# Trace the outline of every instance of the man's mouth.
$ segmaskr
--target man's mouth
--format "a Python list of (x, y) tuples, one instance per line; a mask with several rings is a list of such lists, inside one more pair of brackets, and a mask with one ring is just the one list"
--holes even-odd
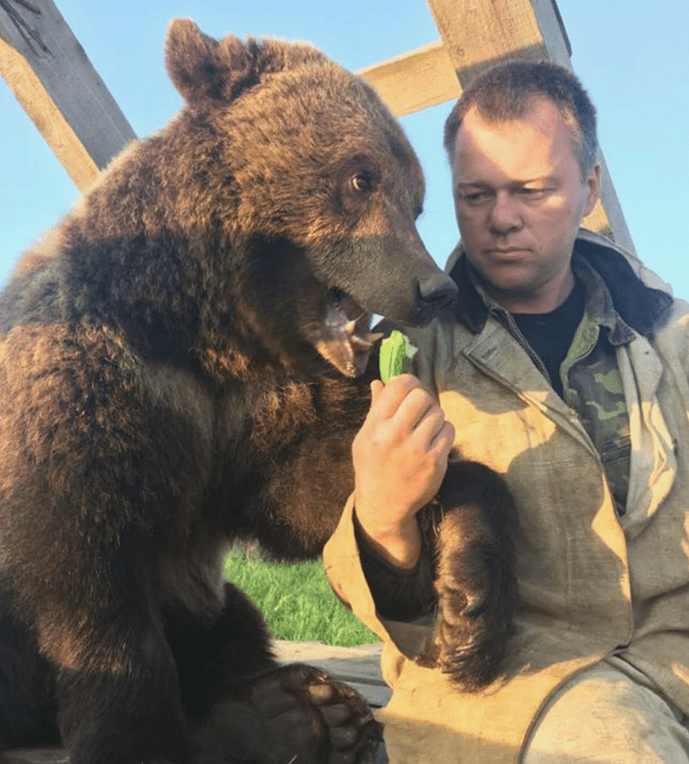
[(486, 251), (488, 254), (500, 257), (508, 257), (523, 254), (527, 252), (527, 248), (521, 247), (506, 247), (502, 248), (492, 248)]
[(371, 348), (376, 341), (382, 338), (382, 333), (370, 332), (370, 326), (372, 315), (360, 307), (354, 299), (339, 289), (329, 289), (326, 298), (326, 314), (322, 325), (321, 338), (316, 347), (320, 354), (346, 376), (353, 377), (363, 373), (367, 364)]

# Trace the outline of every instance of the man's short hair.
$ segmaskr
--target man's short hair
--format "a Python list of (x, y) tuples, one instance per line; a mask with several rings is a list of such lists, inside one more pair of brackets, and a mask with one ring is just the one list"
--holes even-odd
[(446, 120), (444, 131), (444, 146), (452, 165), (454, 158), (455, 139), (462, 120), (471, 107), (475, 107), (484, 119), (495, 122), (510, 121), (523, 116), (528, 110), (533, 97), (542, 96), (551, 100), (561, 112), (572, 135), (573, 147), (583, 178), (587, 178), (596, 161), (597, 145), (596, 110), (588, 94), (577, 77), (568, 69), (548, 61), (531, 62), (525, 61), (509, 61), (493, 67), (481, 75), (465, 89)]

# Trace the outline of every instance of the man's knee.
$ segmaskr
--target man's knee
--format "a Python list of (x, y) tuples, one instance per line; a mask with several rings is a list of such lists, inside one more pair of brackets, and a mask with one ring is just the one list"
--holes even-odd
[(538, 716), (526, 743), (522, 760), (523, 764), (575, 764), (582, 762), (603, 764), (689, 764), (689, 730), (681, 712), (655, 690), (643, 674), (619, 659), (614, 658), (587, 669), (566, 682), (546, 704)]

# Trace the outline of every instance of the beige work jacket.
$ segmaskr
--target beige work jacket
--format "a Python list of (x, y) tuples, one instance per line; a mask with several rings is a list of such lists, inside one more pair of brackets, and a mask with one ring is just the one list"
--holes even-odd
[[(621, 519), (617, 516), (600, 457), (578, 419), (551, 388), (527, 354), (500, 322), (490, 316), (478, 334), (454, 319), (437, 322), (412, 336), (420, 351), (419, 373), (428, 388), (436, 391), (446, 416), (456, 427), (456, 447), (467, 458), (484, 463), (505, 475), (517, 502), (521, 526), (517, 542), (520, 595), (516, 632), (508, 647), (507, 678), (477, 694), (457, 693), (438, 670), (419, 667), (410, 656), (430, 633), (432, 625), (392, 623), (379, 618), (361, 569), (353, 528), (351, 499), (324, 553), (325, 568), (334, 590), (385, 643), (382, 662), (383, 674), (393, 691), (391, 702), (380, 712), (392, 764), (516, 763), (537, 712), (565, 679), (606, 656), (617, 653), (647, 675), (687, 715), (689, 708), (689, 305), (677, 299), (649, 340), (637, 333), (631, 342), (616, 348), (630, 422), (632, 451), (627, 511)], [(628, 253), (623, 253), (645, 284), (667, 290), (660, 280)], [(582, 231), (583, 240), (610, 248), (609, 241)]]

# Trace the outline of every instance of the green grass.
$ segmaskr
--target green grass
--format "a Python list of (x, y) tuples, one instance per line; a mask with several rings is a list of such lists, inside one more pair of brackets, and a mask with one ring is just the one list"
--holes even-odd
[(321, 561), (291, 564), (265, 562), (256, 554), (237, 548), (227, 557), (226, 568), (227, 579), (243, 589), (265, 616), (271, 633), (275, 638), (296, 641), (318, 641), (329, 645), (352, 646), (377, 642), (379, 638), (360, 622), (334, 595), (328, 584)]

